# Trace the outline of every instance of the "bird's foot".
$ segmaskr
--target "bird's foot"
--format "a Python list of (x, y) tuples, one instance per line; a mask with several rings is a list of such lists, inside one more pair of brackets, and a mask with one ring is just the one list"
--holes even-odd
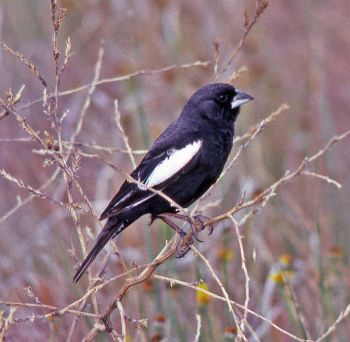
[(180, 235), (181, 239), (184, 238), (184, 237), (186, 234), (179, 226), (172, 221), (168, 219), (169, 218), (165, 215), (159, 215), (158, 218), (160, 218), (164, 222), (170, 226), (174, 231)]
[[(193, 216), (193, 221), (187, 216), (179, 214), (168, 213), (157, 216), (157, 218), (160, 218), (179, 234), (180, 238), (176, 250), (177, 258), (181, 258), (185, 256), (191, 248), (190, 246), (194, 243), (194, 239), (200, 242), (204, 242), (197, 237), (199, 233), (206, 228), (206, 222), (210, 219), (205, 216), (200, 214)], [(174, 217), (178, 219), (182, 219), (188, 222), (191, 228), (191, 234), (186, 234), (184, 230), (183, 230), (176, 224), (167, 217)], [(209, 225), (209, 235), (211, 235), (213, 231), (213, 225)]]
[[(196, 240), (200, 242), (204, 242), (202, 240), (198, 239), (197, 234), (198, 236), (198, 233), (205, 229), (207, 225), (206, 224), (210, 219), (209, 217), (199, 214), (193, 216), (193, 221), (189, 216), (177, 213), (167, 213), (162, 215), (162, 217), (167, 216), (172, 217), (183, 220), (190, 224), (191, 228), (191, 229)], [(209, 229), (209, 234), (207, 235), (211, 235), (213, 233), (214, 227), (211, 223), (208, 227)]]
[[(198, 214), (200, 215), (197, 215), (193, 216), (194, 223), (188, 220), (189, 223), (191, 228), (192, 233), (191, 237), (187, 235), (182, 237), (177, 247), (177, 258), (181, 258), (185, 256), (187, 254), (191, 247), (190, 246), (194, 243), (194, 239), (199, 242), (204, 242), (198, 238), (198, 234), (204, 229), (205, 229), (205, 222), (209, 220), (209, 218), (203, 215)], [(212, 232), (212, 228), (210, 225), (210, 231), (209, 236)]]
[(181, 258), (185, 256), (189, 251), (191, 247), (190, 247), (194, 242), (193, 238), (186, 235), (180, 239), (178, 244), (176, 248), (176, 258)]
[[(196, 236), (197, 234), (206, 228), (206, 222), (210, 220), (210, 218), (206, 216), (200, 214), (193, 216), (193, 218), (196, 224), (195, 228), (195, 232), (193, 229), (193, 226), (191, 225), (192, 230), (197, 241), (201, 241), (196, 238)], [(208, 228), (209, 228), (209, 236), (213, 233), (214, 227), (211, 223)]]

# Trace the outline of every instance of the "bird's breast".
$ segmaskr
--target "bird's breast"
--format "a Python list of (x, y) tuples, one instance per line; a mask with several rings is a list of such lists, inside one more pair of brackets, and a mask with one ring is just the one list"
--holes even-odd
[(206, 171), (211, 178), (217, 178), (220, 174), (226, 162), (231, 150), (232, 146), (232, 136), (225, 136), (221, 135), (207, 140), (207, 144), (203, 150), (202, 158), (201, 159), (202, 167), (206, 169)]

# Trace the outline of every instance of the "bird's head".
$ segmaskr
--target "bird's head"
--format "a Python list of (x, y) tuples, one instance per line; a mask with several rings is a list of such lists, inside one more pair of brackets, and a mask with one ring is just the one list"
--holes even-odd
[(193, 94), (186, 105), (183, 112), (187, 116), (191, 116), (195, 119), (193, 116), (199, 115), (206, 120), (215, 121), (234, 122), (239, 113), (241, 105), (253, 100), (253, 97), (235, 88), (231, 85), (226, 83), (212, 83), (202, 87)]

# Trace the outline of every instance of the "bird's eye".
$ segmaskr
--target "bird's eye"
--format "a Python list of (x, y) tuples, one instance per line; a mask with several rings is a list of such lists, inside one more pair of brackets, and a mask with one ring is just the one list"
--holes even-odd
[(228, 95), (226, 94), (222, 94), (218, 96), (218, 101), (221, 103), (226, 103), (228, 100)]

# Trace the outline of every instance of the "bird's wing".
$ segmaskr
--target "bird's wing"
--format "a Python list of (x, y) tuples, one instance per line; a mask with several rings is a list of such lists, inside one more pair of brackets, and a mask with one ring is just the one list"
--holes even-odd
[(174, 183), (179, 176), (189, 171), (197, 164), (202, 146), (202, 139), (197, 139), (190, 142), (179, 144), (175, 147), (165, 146), (156, 143), (149, 151), (136, 169), (130, 175), (139, 182), (145, 184), (147, 187), (127, 181), (125, 181), (118, 192), (111, 201), (105, 210), (101, 215), (100, 220), (119, 214), (124, 211), (132, 208), (143, 203), (156, 195), (146, 188), (151, 187), (164, 192), (168, 186)]

